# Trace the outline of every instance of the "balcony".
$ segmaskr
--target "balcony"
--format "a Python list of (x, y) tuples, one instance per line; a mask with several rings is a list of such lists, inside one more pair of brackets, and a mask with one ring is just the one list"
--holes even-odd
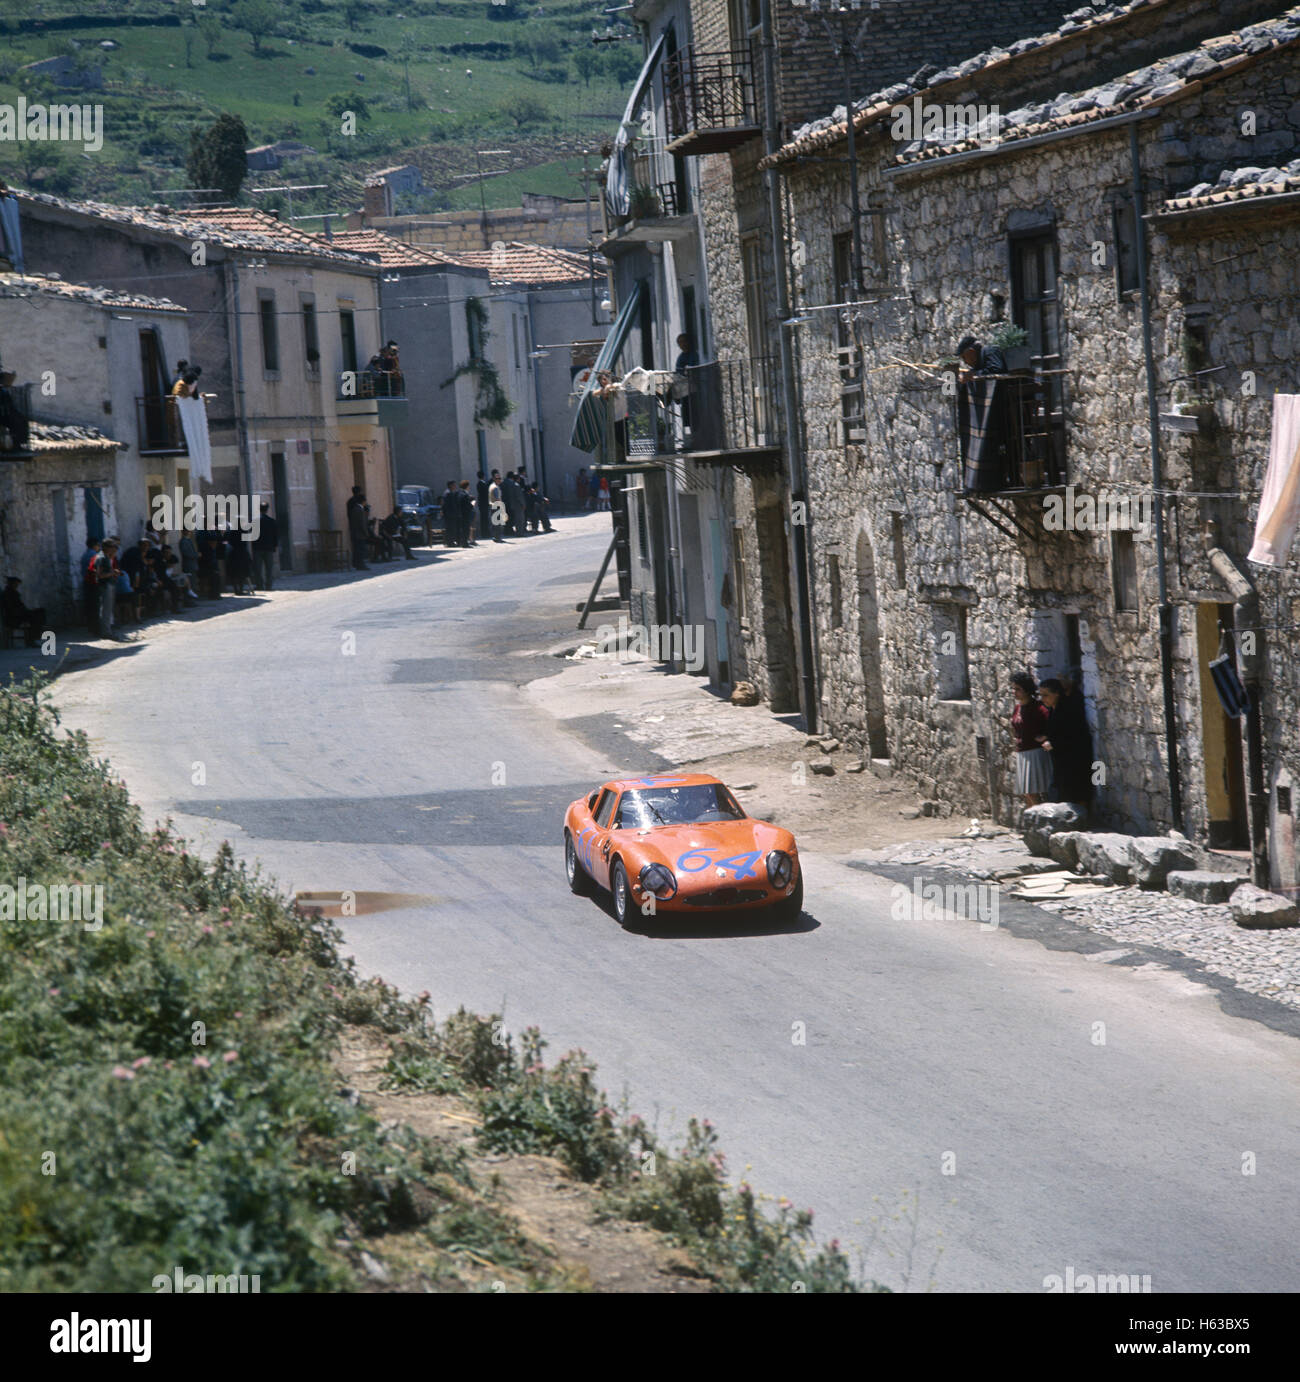
[(664, 61), (664, 83), (668, 128), (668, 152), (683, 156), (695, 156), (728, 151), (758, 136), (762, 131), (757, 119), (751, 55), (743, 50), (699, 51), (691, 44)]
[(683, 424), (686, 438), (683, 448), (693, 461), (702, 465), (726, 465), (757, 469), (773, 468), (779, 461), (782, 437), (779, 397), (779, 360), (767, 357), (722, 360), (687, 368), (688, 391), (681, 403)]
[(139, 451), (142, 456), (188, 455), (188, 449), (174, 398), (169, 395), (136, 396), (136, 417)]
[(606, 255), (616, 254), (646, 243), (672, 241), (688, 238), (696, 233), (696, 223), (690, 207), (684, 178), (679, 179), (675, 159), (662, 148), (638, 142), (630, 146), (626, 159), (629, 182), (627, 215), (618, 216), (605, 207), (607, 237), (599, 248)]
[(381, 426), (392, 426), (406, 420), (408, 406), (403, 373), (399, 371), (346, 371), (337, 376), (336, 395), (336, 414), (340, 420), (349, 420)]
[(0, 458), (15, 459), (31, 455), (29, 430), (32, 419), (30, 397), (32, 384), (0, 386)]
[(1065, 428), (1059, 388), (1061, 370), (1041, 369), (1036, 373), (979, 374), (960, 387), (953, 407), (961, 470), (960, 493), (975, 509), (1011, 535), (1016, 535), (983, 506), (986, 502), (1023, 534), (1037, 535), (1003, 502), (1025, 497), (1039, 500), (1050, 491), (1062, 489), (1068, 482), (1065, 452)]

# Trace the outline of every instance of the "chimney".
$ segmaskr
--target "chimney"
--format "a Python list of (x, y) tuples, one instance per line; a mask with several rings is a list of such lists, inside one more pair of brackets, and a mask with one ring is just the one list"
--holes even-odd
[(377, 217), (391, 218), (394, 213), (393, 193), (391, 187), (386, 181), (381, 179), (367, 182), (364, 189), (364, 214), (367, 221)]

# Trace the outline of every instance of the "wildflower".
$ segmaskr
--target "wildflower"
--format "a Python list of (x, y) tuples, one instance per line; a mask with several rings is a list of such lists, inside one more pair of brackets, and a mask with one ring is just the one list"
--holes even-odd
[(152, 1058), (148, 1056), (143, 1056), (132, 1062), (132, 1069), (138, 1070), (146, 1067), (152, 1063)]
[(211, 1068), (211, 1062), (204, 1056), (195, 1056), (193, 1061), (193, 1065), (202, 1069), (207, 1069)]
[(223, 1062), (227, 1064), (232, 1064), (238, 1059), (238, 1052), (235, 1050), (229, 1050), (222, 1055)]
[(50, 997), (58, 997), (61, 991), (58, 987), (51, 987), (48, 991)]
[(202, 929), (202, 934), (207, 935), (213, 934), (213, 928), (210, 926), (204, 926)]
[(135, 1077), (134, 1072), (118, 1064), (112, 1069), (111, 1074), (115, 1078), (125, 1080), (133, 1080)]
[(242, 1019), (243, 1015), (242, 1011), (237, 1011), (232, 1014), (235, 1019)]
[(146, 931), (146, 937), (150, 939), (156, 938), (156, 932), (152, 930)]

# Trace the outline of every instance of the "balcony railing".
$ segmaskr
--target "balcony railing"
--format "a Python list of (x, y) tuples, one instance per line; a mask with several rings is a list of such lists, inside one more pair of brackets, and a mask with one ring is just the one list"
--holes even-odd
[(355, 372), (355, 389), (351, 387), (353, 377), (348, 371), (339, 375), (337, 399), (361, 398), (365, 399), (406, 398), (404, 376), (401, 371), (374, 371), (368, 369)]
[(189, 454), (175, 400), (171, 395), (151, 395), (136, 397), (137, 434), (140, 454)]
[(769, 356), (723, 360), (686, 368), (689, 391), (683, 403), (684, 419), (689, 430), (691, 451), (730, 452), (773, 449), (781, 445), (780, 413), (778, 408), (779, 362)]
[(30, 425), (32, 418), (30, 397), (32, 384), (0, 386), (0, 455), (15, 456), (30, 454)]
[(695, 155), (726, 151), (756, 136), (761, 131), (756, 116), (756, 102), (751, 55), (745, 50), (700, 51), (690, 44), (667, 59), (664, 65), (664, 86), (666, 99), (669, 147), (674, 153)]
[(1059, 402), (1059, 388), (1054, 378), (1060, 371), (1043, 371), (1040, 375), (1016, 374), (977, 375), (959, 390), (954, 410), (962, 471), (961, 488), (967, 496), (1041, 490), (1067, 484), (1064, 421)]

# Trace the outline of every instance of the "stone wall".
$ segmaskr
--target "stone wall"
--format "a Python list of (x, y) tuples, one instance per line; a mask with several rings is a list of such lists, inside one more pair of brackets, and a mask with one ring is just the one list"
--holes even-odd
[[(1056, 233), (1069, 477), (1079, 494), (1150, 491), (1140, 303), (1117, 293), (1109, 194), (1126, 188), (1131, 176), (1127, 130), (1096, 132), (975, 161), (881, 176), (882, 161), (896, 151), (885, 139), (860, 149), (863, 197), (877, 196), (886, 213), (887, 275), (859, 323), (867, 369), (866, 444), (846, 447), (836, 436), (839, 404), (831, 313), (819, 314), (798, 332), (808, 465), (823, 713), (830, 732), (867, 747), (870, 668), (881, 669), (889, 756), (926, 794), (976, 815), (988, 809), (991, 788), (1002, 820), (1012, 812), (1008, 677), (1026, 666), (1040, 677), (1067, 671), (1055, 629), (1075, 617), (1102, 773), (1099, 804), (1113, 824), (1145, 831), (1172, 825), (1164, 738), (1153, 536), (1137, 533), (1138, 609), (1116, 612), (1109, 532), (1047, 532), (1040, 501), (1014, 501), (1029, 533), (1003, 533), (962, 498), (953, 410), (936, 367), (966, 331), (988, 327), (996, 292), (1010, 309), (1007, 232), (1026, 214), (1051, 218)], [(1267, 456), (1272, 392), (1298, 390), (1294, 225), (1239, 212), (1202, 231), (1152, 229), (1149, 264), (1161, 411), (1169, 411), (1176, 377), (1185, 372), (1188, 311), (1208, 311), (1210, 362), (1229, 366), (1214, 386), (1219, 431), (1203, 440), (1162, 431), (1167, 535), (1169, 595), (1176, 609), (1175, 686), (1187, 829), (1203, 833), (1207, 825), (1196, 604), (1231, 600), (1203, 557), (1202, 523), (1217, 518), (1222, 546), (1243, 570)], [(1233, 76), (1193, 92), (1139, 128), (1148, 210), (1166, 194), (1228, 166), (1277, 161), (1240, 135), (1237, 114), (1248, 107), (1274, 144), (1300, 136), (1300, 76), (1294, 51), (1284, 50)], [(849, 226), (845, 165), (826, 163), (790, 169), (794, 238), (806, 247), (798, 301), (814, 305), (831, 301), (830, 237)], [(1267, 753), (1272, 776), (1297, 772), (1297, 679), (1283, 633), (1269, 642), (1264, 702)], [(1293, 569), (1257, 575), (1266, 624), (1290, 628), (1299, 609)], [(958, 695), (945, 643), (964, 619), (969, 691)], [(1256, 395), (1242, 394), (1242, 370), (1256, 371)], [(864, 633), (879, 637), (879, 664), (863, 648)]]

